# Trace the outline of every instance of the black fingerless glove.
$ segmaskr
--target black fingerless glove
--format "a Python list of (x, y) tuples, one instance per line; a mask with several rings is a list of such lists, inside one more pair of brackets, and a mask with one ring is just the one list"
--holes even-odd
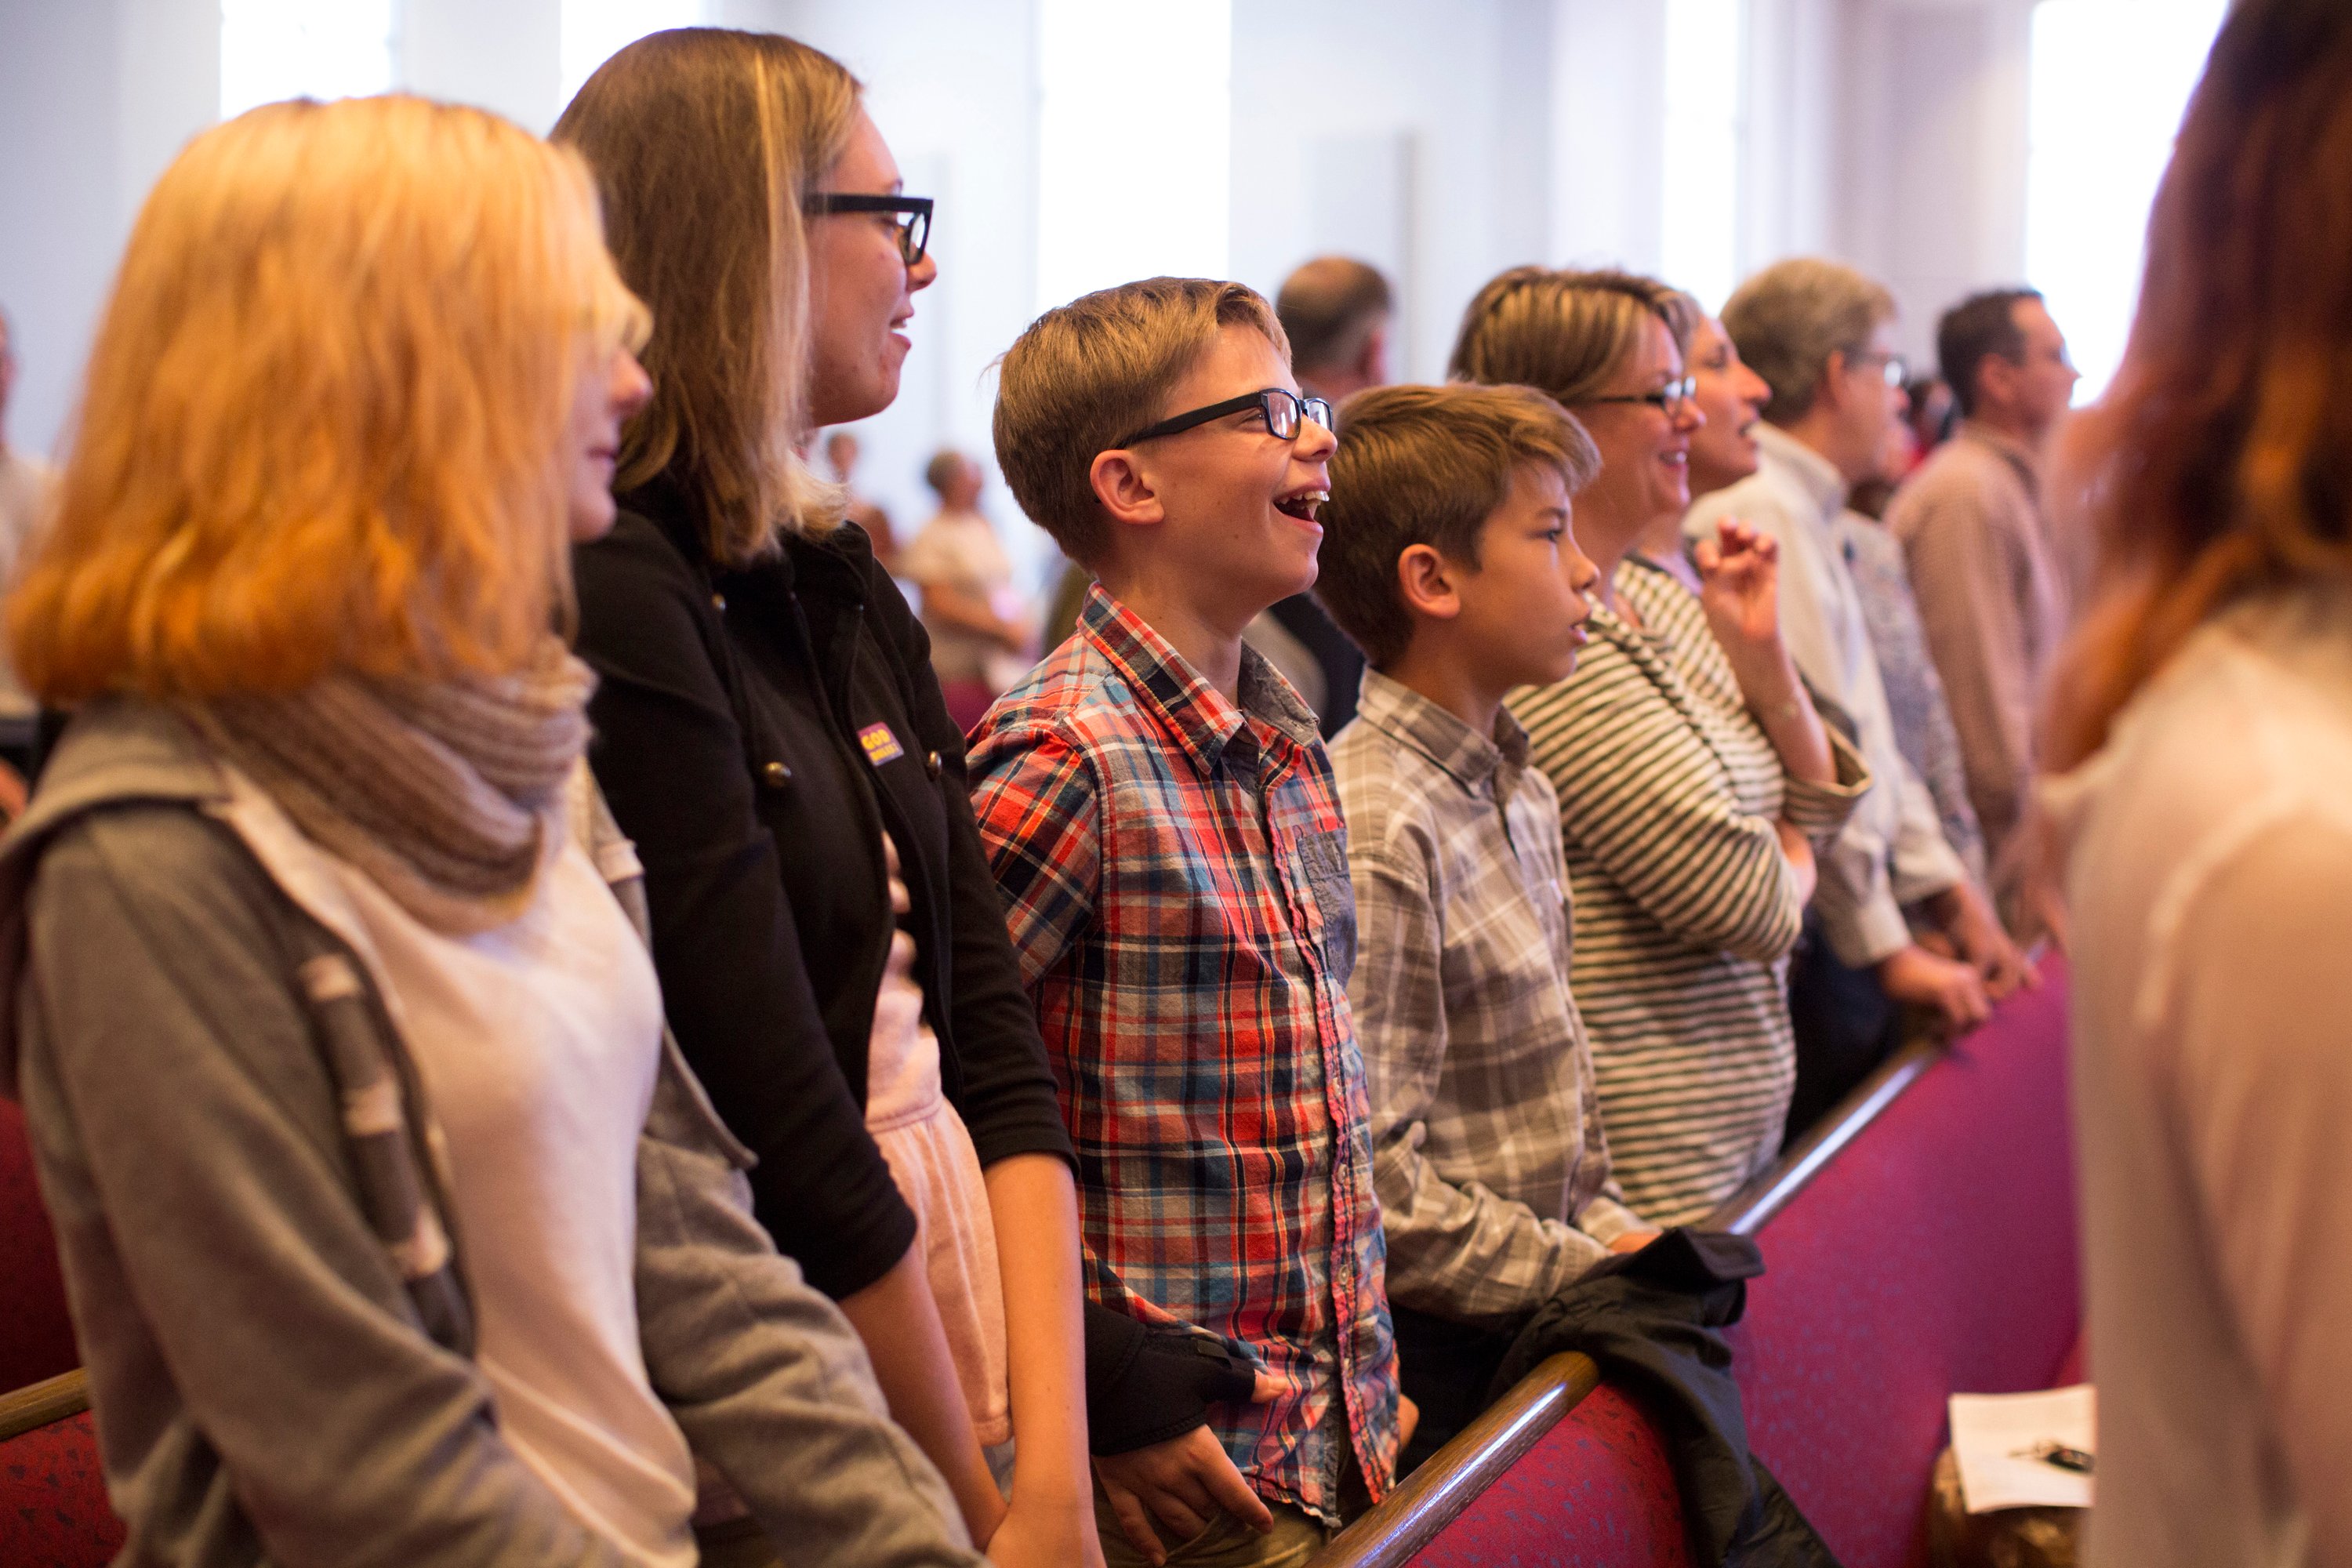
[(1089, 1302), (1086, 1317), (1087, 1384), (1090, 1447), (1096, 1455), (1118, 1454), (1169, 1440), (1206, 1423), (1209, 1405), (1217, 1403), (1248, 1404), (1255, 1391), (1256, 1366), (1244, 1352), (1223, 1339), (1186, 1326), (1152, 1326)]

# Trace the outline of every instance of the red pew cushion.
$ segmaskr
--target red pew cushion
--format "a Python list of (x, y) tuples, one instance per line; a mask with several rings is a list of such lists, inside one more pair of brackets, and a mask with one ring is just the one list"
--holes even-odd
[(21, 1110), (14, 1101), (0, 1097), (0, 1392), (6, 1392), (68, 1372), (79, 1364), (52, 1230), (37, 1186)]
[(1688, 1562), (1677, 1489), (1655, 1429), (1631, 1401), (1604, 1384), (1584, 1398), (1412, 1560), (1412, 1568), (1594, 1568), (1620, 1564), (1685, 1568)]
[(2040, 991), (2011, 1000), (1989, 1026), (1962, 1040), (1830, 1163), (1759, 1235), (1769, 1271), (1751, 1283), (1746, 1321), (1732, 1332), (1750, 1440), (1847, 1568), (1893, 1568), (1922, 1561), (1923, 1524), (1932, 1463), (1946, 1442), (1947, 1396), (1952, 1392), (2010, 1392), (2051, 1386), (2079, 1336), (2079, 1306), (2066, 1069), (2065, 973), (2053, 963)]
[(101, 1568), (122, 1545), (126, 1531), (107, 1503), (91, 1415), (85, 1411), (0, 1443), (0, 1561), (16, 1568)]

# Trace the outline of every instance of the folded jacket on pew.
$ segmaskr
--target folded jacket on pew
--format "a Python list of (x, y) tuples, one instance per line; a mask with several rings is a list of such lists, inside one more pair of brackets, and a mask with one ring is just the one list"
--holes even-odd
[(1598, 1363), (1604, 1379), (1635, 1399), (1657, 1426), (1675, 1472), (1693, 1563), (1717, 1568), (1836, 1568), (1835, 1558), (1764, 1466), (1749, 1453), (1738, 1392), (1730, 1373), (1731, 1352), (1719, 1331), (1738, 1320), (1745, 1308), (1745, 1280), (1764, 1271), (1759, 1249), (1748, 1237), (1675, 1227), (1637, 1253), (1611, 1258), (1558, 1293), (1528, 1321), (1506, 1356), (1487, 1396), (1491, 1403), (1550, 1354), (1578, 1351)]

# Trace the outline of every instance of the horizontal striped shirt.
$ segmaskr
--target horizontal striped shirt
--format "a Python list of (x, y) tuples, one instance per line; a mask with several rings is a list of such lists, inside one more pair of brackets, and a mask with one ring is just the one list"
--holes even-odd
[(1682, 525), (1687, 539), (1713, 538), (1720, 520), (1738, 517), (1775, 538), (1779, 545), (1778, 603), (1782, 639), (1805, 682), (1849, 717), (1874, 784), (1855, 805), (1840, 834), (1821, 847), (1814, 906), (1829, 946), (1839, 961), (1853, 968), (1875, 964), (1912, 942), (1903, 909), (1965, 881), (1968, 870), (1945, 838), (1932, 797), (1900, 752), (1861, 595), (1847, 558), (1848, 541), (1838, 526), (1847, 487), (1838, 469), (1803, 442), (1768, 423), (1757, 426), (1760, 467), (1755, 474), (1696, 501)]
[(1816, 842), (1836, 833), (1870, 781), (1857, 755), (1832, 733), (1840, 782), (1829, 787), (1791, 779), (1746, 703), (1696, 598), (1662, 568), (1633, 556), (1618, 568), (1613, 586), (1643, 627), (1597, 605), (1577, 670), (1566, 682), (1515, 693), (1510, 703), (1559, 798), (1572, 900), (1574, 944), (1570, 983), (1588, 1029), (1613, 1169), (1629, 1204), (1660, 1225), (1696, 1220), (1773, 1157), (1781, 1138), (1794, 1076), (1794, 1049), (1782, 974), (1803, 916), (1795, 878), (1780, 846), (1773, 821), (1784, 816)]
[(1214, 1407), (1211, 1425), (1259, 1494), (1339, 1523), (1339, 1481), (1351, 1449), (1375, 1500), (1385, 1494), (1396, 1451), (1397, 1384), (1363, 1074), (1345, 992), (1356, 944), (1344, 826), (1315, 718), (1260, 655), (1244, 648), (1238, 705), (1225, 700), (1150, 627), (1097, 586), (1089, 590), (1077, 631), (982, 720), (970, 752), (974, 805), (1076, 1146), (1083, 1262), (1093, 1300), (1150, 1323), (1184, 1322), (1246, 1345), (1281, 1385), (1270, 1403)]
[(1371, 1090), (1376, 1175), (1387, 1237), (1390, 1294), (1395, 1302), (1458, 1321), (1496, 1324), (1533, 1310), (1608, 1254), (1607, 1242), (1643, 1223), (1615, 1198), (1586, 1037), (1569, 984), (1570, 922), (1558, 810), (1550, 785), (1530, 764), (1527, 733), (1507, 711), (1485, 736), (1429, 699), (1374, 670), (1365, 677), (1357, 717), (1331, 743), (1332, 762), (1346, 817), (1359, 919), (1359, 955), (1349, 989)]

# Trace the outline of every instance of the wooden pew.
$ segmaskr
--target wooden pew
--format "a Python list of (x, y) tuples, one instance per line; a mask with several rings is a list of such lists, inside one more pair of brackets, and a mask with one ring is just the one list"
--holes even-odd
[[(1709, 1226), (1758, 1237), (1769, 1272), (1751, 1283), (1747, 1318), (1731, 1334), (1752, 1443), (1848, 1568), (1914, 1568), (1924, 1560), (1923, 1521), (1929, 1468), (1943, 1439), (1946, 1394), (2042, 1387), (2077, 1374), (2078, 1300), (2065, 1069), (2065, 973), (2051, 964), (2042, 991), (2011, 1000), (1990, 1025), (1949, 1048), (1906, 1046), (1799, 1144), (1710, 1216)], [(1672, 1468), (1650, 1423), (1580, 1355), (1552, 1357), (1324, 1552), (1320, 1568), (1443, 1568), (1501, 1561), (1525, 1565), (1682, 1565), (1686, 1560)]]
[(108, 1505), (84, 1373), (79, 1369), (0, 1396), (0, 1563), (61, 1568), (102, 1568), (122, 1545), (127, 1531)]

